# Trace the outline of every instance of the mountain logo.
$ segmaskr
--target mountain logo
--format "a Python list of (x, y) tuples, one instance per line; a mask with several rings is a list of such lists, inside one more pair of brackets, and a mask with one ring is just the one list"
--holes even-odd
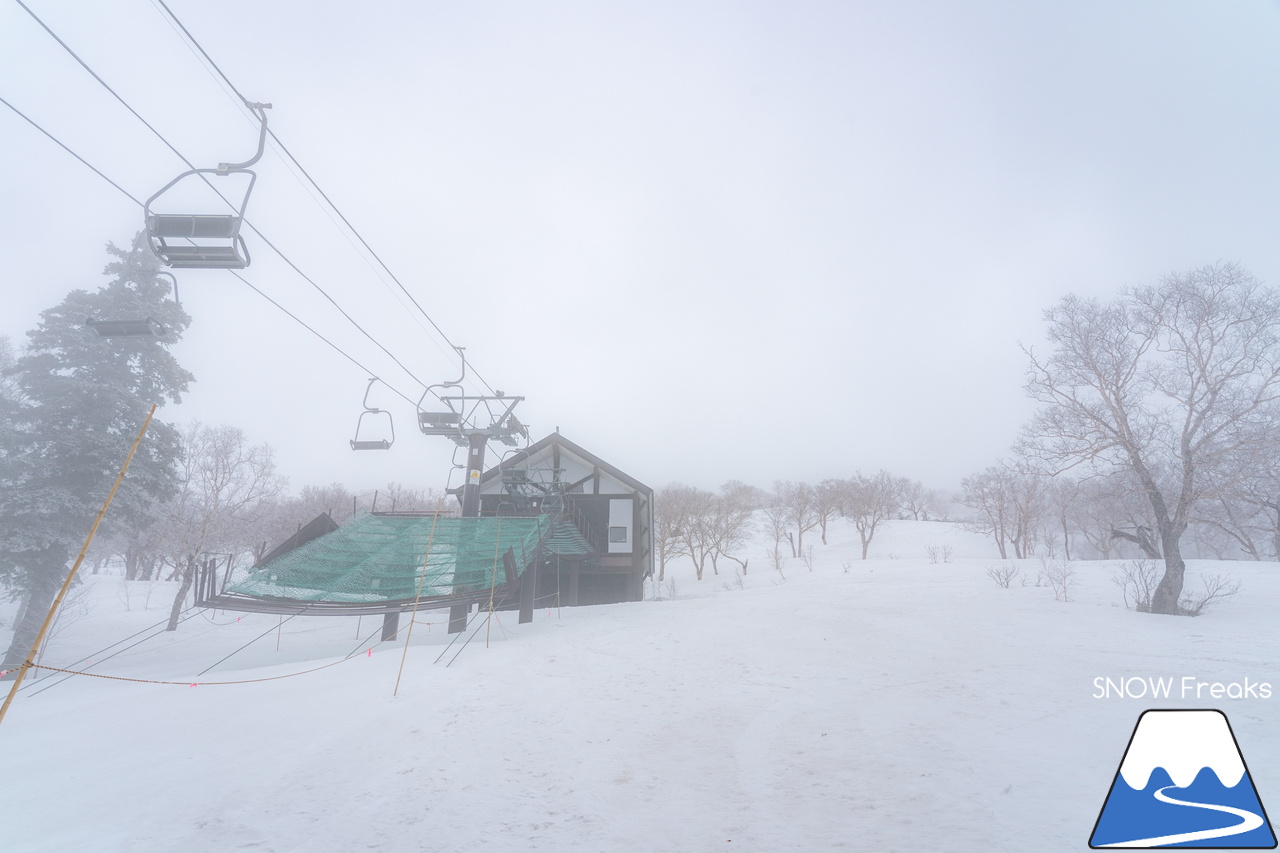
[(1278, 844), (1226, 716), (1218, 710), (1146, 710), (1139, 718), (1088, 843), (1091, 849), (1148, 849), (1172, 847), (1202, 849), (1275, 849)]

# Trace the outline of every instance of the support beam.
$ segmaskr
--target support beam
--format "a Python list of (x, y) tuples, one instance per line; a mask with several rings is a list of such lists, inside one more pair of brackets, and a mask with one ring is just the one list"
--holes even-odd
[[(468, 436), (468, 454), (465, 469), (467, 473), (461, 489), (461, 518), (480, 518), (480, 479), (483, 469), (487, 436), (474, 433)], [(461, 632), (465, 629), (472, 604), (456, 604), (451, 606), (448, 632), (452, 634)]]
[(527, 567), (520, 580), (520, 599), (518, 624), (532, 622), (535, 602), (537, 583), (537, 571), (539, 560), (535, 559)]
[(502, 555), (502, 559), (506, 583), (510, 586), (515, 584), (518, 580), (518, 571), (513, 548), (509, 548)]
[(581, 561), (574, 558), (574, 560), (569, 561), (569, 578), (567, 599), (566, 604), (569, 606), (577, 606), (579, 603), (579, 585)]
[(400, 614), (400, 611), (392, 611), (384, 614), (383, 626), (381, 634), (381, 641), (393, 641), (397, 638)]
[(483, 472), (487, 435), (474, 433), (468, 436), (468, 453), (466, 465), (466, 478), (462, 487), (462, 499), (461, 518), (480, 518), (480, 478)]
[(455, 604), (450, 607), (450, 613), (448, 633), (452, 634), (462, 632), (466, 627), (470, 612), (471, 604)]

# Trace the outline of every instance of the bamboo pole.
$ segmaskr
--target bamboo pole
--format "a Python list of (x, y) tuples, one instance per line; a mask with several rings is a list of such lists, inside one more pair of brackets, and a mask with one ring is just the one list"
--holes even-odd
[(1, 724), (28, 670), (32, 668), (33, 662), (51, 624), (82, 563), (99, 526), (122, 481), (134, 455), (142, 440), (156, 411), (157, 406), (153, 404), (134, 442), (104, 503), (96, 516), (82, 548), (43, 622), (27, 658), (18, 670), (18, 674), (6, 699), (0, 709), (0, 722)]
[(407, 652), (421, 597), (421, 593), (430, 558), (434, 535), (440, 515), (440, 507), (442, 499), (438, 499), (435, 510), (426, 548), (422, 569), (418, 579), (417, 588), (413, 610), (407, 632), (401, 660), (393, 693), (393, 697), (398, 696), (398, 689), (407, 656)]

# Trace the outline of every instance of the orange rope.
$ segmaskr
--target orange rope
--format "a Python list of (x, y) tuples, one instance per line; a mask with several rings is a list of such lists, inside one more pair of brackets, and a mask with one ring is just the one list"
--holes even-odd
[[(285, 679), (315, 672), (355, 659), (358, 655), (350, 656), (324, 665), (301, 671), (277, 676), (229, 681), (210, 681), (200, 682), (156, 680), (108, 675), (60, 668), (30, 663), (30, 668), (40, 669), (74, 675), (80, 675), (107, 680), (123, 681), (127, 682), (165, 685), (202, 686), (213, 686), (257, 683)], [(373, 646), (369, 647), (369, 652), (386, 641), (381, 641)]]

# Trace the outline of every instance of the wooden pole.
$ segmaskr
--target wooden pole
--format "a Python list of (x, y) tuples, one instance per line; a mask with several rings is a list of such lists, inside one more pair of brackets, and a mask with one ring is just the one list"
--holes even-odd
[(95, 518), (84, 544), (43, 622), (26, 660), (19, 668), (17, 676), (7, 698), (0, 708), (0, 722), (2, 722), (28, 670), (33, 667), (33, 662), (58, 609), (68, 591), (94, 537), (101, 521), (109, 507), (139, 445), (148, 428), (157, 407), (153, 404), (102, 507)]
[[(441, 500), (438, 499), (424, 555), (422, 570), (418, 579), (414, 605), (411, 616), (401, 660), (393, 693), (393, 697), (398, 695), (398, 687), (401, 679), (414, 624), (416, 624), (416, 616), (426, 573), (429, 565), (435, 530), (440, 516), (440, 508)], [(387, 640), (385, 624), (383, 640)], [(394, 633), (389, 639), (395, 640)]]

